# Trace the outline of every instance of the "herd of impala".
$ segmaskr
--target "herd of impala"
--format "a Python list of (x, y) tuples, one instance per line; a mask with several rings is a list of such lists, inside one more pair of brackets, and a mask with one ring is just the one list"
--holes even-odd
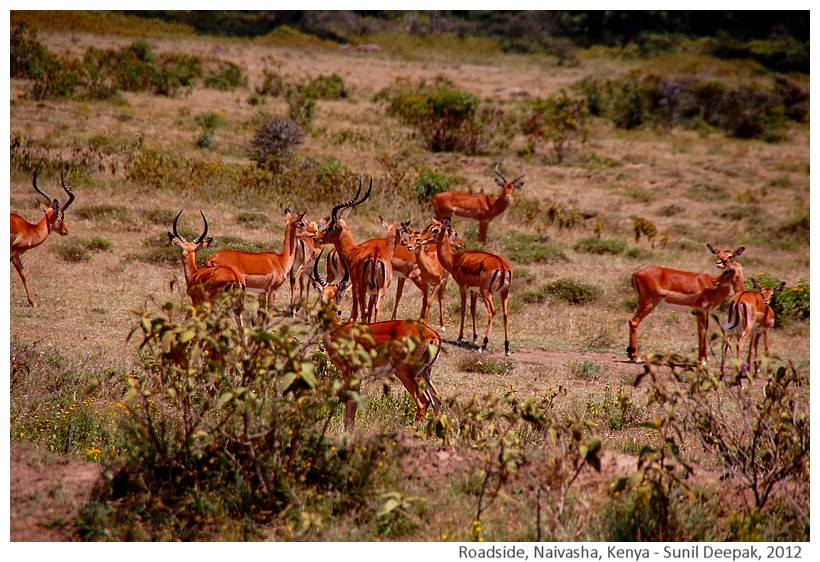
[[(210, 256), (202, 267), (197, 265), (196, 252), (211, 245), (206, 217), (200, 210), (204, 230), (191, 242), (178, 233), (181, 210), (174, 219), (172, 232), (168, 232), (170, 243), (180, 249), (188, 294), (194, 308), (231, 290), (237, 295), (234, 312), (241, 327), (245, 290), (260, 293), (262, 306), (272, 313), (276, 291), (289, 279), (292, 311), (308, 303), (310, 285), (320, 293), (322, 302), (340, 305), (346, 293), (351, 295), (352, 307), (349, 321), (342, 324), (334, 314), (324, 342), (330, 358), (351, 386), (357, 367), (339, 350), (340, 340), (355, 341), (374, 356), (371, 369), (374, 374), (393, 374), (401, 381), (417, 405), (417, 421), (423, 419), (429, 406), (438, 414), (441, 400), (429, 376), (441, 345), (440, 334), (429, 326), (433, 300), (439, 303), (439, 331), (444, 331), (443, 295), (450, 277), (459, 287), (461, 302), (459, 340), (463, 340), (467, 297), (469, 291), (473, 342), (480, 352), (486, 350), (496, 310), (492, 295), (499, 293), (503, 318), (505, 355), (510, 355), (508, 311), (508, 297), (512, 280), (512, 266), (503, 256), (484, 251), (467, 250), (451, 222), (454, 215), (479, 221), (479, 240), (486, 243), (488, 224), (511, 204), (514, 190), (522, 188), (525, 172), (508, 181), (496, 165), (495, 172), (501, 192), (498, 196), (452, 192), (438, 193), (431, 198), (435, 216), (423, 230), (413, 230), (407, 222), (390, 223), (379, 217), (387, 235), (358, 243), (341, 213), (363, 203), (372, 193), (372, 178), (364, 195), (361, 181), (354, 197), (333, 207), (329, 216), (317, 222), (305, 222), (305, 214), (285, 210), (285, 234), (281, 253), (222, 250)], [(766, 290), (754, 281), (755, 291), (744, 290), (743, 268), (736, 258), (744, 252), (743, 246), (729, 252), (707, 244), (722, 272), (716, 276), (648, 265), (630, 278), (639, 298), (638, 310), (629, 322), (628, 357), (639, 363), (637, 332), (640, 322), (659, 305), (693, 312), (697, 320), (699, 364), (706, 364), (709, 315), (733, 292), (725, 334), (737, 334), (737, 360), (741, 372), (761, 367), (757, 359), (758, 340), (763, 337), (766, 357), (769, 353), (768, 332), (775, 322), (770, 300), (785, 284)], [(65, 237), (64, 213), (76, 198), (66, 184), (64, 164), (61, 168), (61, 185), (69, 198), (62, 204), (42, 191), (37, 182), (42, 160), (35, 169), (32, 182), (35, 191), (50, 202), (42, 205), (44, 216), (35, 224), (11, 213), (11, 260), (21, 278), (29, 305), (36, 306), (20, 256), (44, 242), (53, 230)], [(405, 280), (410, 280), (423, 293), (419, 320), (395, 320)], [(391, 320), (381, 320), (384, 296), (395, 276), (398, 285)], [(482, 344), (477, 346), (476, 303), (480, 295), (488, 314)], [(356, 401), (346, 403), (346, 426), (354, 424)], [(318, 272), (324, 245), (333, 246), (327, 256), (325, 277)], [(741, 353), (746, 340), (750, 342), (747, 362), (741, 362)], [(725, 336), (723, 357), (730, 346)]]

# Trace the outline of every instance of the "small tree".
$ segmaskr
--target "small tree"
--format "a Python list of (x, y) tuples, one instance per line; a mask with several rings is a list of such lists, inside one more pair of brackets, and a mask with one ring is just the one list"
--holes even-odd
[(269, 117), (258, 127), (251, 142), (251, 146), (248, 152), (249, 157), (260, 166), (264, 166), (270, 162), (291, 157), (293, 146), (302, 142), (304, 133), (295, 121), (288, 119), (276, 117)]

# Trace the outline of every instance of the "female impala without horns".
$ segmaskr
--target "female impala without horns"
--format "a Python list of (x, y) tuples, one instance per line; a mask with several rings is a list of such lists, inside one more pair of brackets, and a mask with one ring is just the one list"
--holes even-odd
[(209, 257), (206, 261), (206, 266), (226, 266), (232, 268), (244, 277), (247, 289), (264, 294), (265, 309), (272, 313), (277, 289), (288, 279), (295, 259), (296, 237), (298, 233), (303, 233), (305, 225), (303, 218), (306, 213), (297, 213), (285, 208), (285, 232), (282, 252), (254, 252), (231, 250), (222, 250)]
[(473, 334), (473, 343), (477, 344), (477, 334), (475, 317), (477, 295), (481, 295), (488, 314), (488, 319), (483, 344), (478, 350), (483, 351), (488, 347), (489, 335), (496, 309), (493, 302), (493, 293), (499, 292), (503, 316), (505, 337), (505, 354), (510, 355), (508, 328), (508, 299), (513, 270), (505, 258), (488, 252), (472, 250), (454, 254), (450, 239), (454, 235), (450, 217), (445, 217), (444, 222), (433, 221), (433, 230), (439, 229), (436, 240), (437, 255), (441, 264), (450, 274), (459, 287), (461, 299), (461, 315), (459, 341), (463, 338), (466, 309), (466, 294), (470, 290)]
[[(423, 420), (429, 406), (438, 416), (441, 406), (439, 395), (430, 378), (432, 367), (438, 356), (441, 344), (440, 335), (420, 321), (391, 320), (365, 324), (350, 322), (340, 325), (334, 305), (330, 310), (332, 327), (324, 334), (324, 345), (329, 357), (336, 367), (342, 372), (346, 388), (358, 390), (360, 382), (355, 375), (361, 368), (360, 359), (354, 355), (338, 353), (344, 346), (339, 343), (344, 340), (353, 341), (367, 352), (371, 358), (370, 373), (374, 376), (386, 376), (392, 373), (397, 377), (416, 403), (417, 409), (415, 422)], [(345, 273), (337, 283), (330, 285), (319, 273), (317, 260), (314, 265), (313, 280), (322, 297), (322, 302), (337, 304), (350, 277), (346, 262), (342, 261)], [(357, 408), (356, 399), (346, 401), (345, 427), (350, 428), (354, 425)]]
[[(763, 336), (765, 357), (768, 359), (770, 355), (768, 337), (769, 330), (774, 326), (775, 314), (770, 304), (773, 295), (784, 288), (786, 282), (782, 282), (774, 288), (763, 288), (756, 280), (752, 279), (755, 290), (736, 293), (730, 302), (727, 324), (725, 328), (726, 340), (724, 344), (724, 359), (729, 346), (728, 335), (733, 332), (737, 333), (737, 361), (741, 372), (745, 372), (752, 368), (754, 373), (758, 372), (760, 365), (757, 360), (759, 340)], [(749, 349), (746, 363), (741, 363), (741, 355), (744, 345), (749, 339)]]
[(479, 242), (487, 243), (487, 231), (489, 222), (506, 210), (513, 199), (513, 190), (522, 188), (525, 173), (522, 162), (522, 173), (508, 182), (499, 170), (499, 163), (495, 166), (495, 173), (499, 176), (495, 181), (502, 189), (500, 196), (490, 196), (482, 194), (473, 194), (449, 191), (441, 192), (433, 195), (432, 202), (437, 220), (443, 221), (445, 217), (456, 216), (478, 220), (479, 224)]
[(629, 322), (629, 344), (627, 351), (630, 361), (639, 362), (637, 331), (640, 322), (659, 305), (669, 308), (695, 313), (698, 332), (698, 361), (705, 365), (707, 357), (707, 333), (709, 321), (708, 313), (721, 304), (732, 290), (736, 293), (743, 291), (743, 274), (741, 265), (735, 258), (743, 253), (745, 247), (739, 247), (733, 252), (721, 250), (711, 244), (706, 245), (716, 257), (716, 266), (724, 270), (722, 274), (715, 276), (704, 273), (682, 271), (659, 266), (648, 266), (632, 275), (632, 284), (638, 295), (638, 310)]
[(32, 306), (36, 306), (31, 294), (26, 272), (21, 261), (21, 255), (44, 242), (52, 231), (64, 236), (68, 234), (68, 230), (64, 222), (64, 213), (74, 200), (75, 196), (66, 185), (65, 176), (66, 166), (64, 162), (61, 167), (61, 184), (63, 189), (68, 195), (67, 201), (61, 205), (58, 200), (43, 192), (38, 185), (37, 178), (42, 165), (42, 159), (35, 169), (32, 182), (35, 191), (44, 197), (49, 201), (49, 205), (41, 204), (44, 215), (38, 223), (30, 223), (17, 214), (11, 213), (10, 218), (11, 244), (10, 259), (18, 273), (23, 284), (28, 302)]

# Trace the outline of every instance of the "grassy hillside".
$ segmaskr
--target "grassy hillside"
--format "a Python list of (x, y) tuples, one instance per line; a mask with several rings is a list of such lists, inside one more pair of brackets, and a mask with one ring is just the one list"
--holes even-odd
[[(48, 194), (60, 194), (59, 164), (65, 160), (76, 200), (66, 214), (68, 237), (53, 236), (22, 257), (38, 306), (29, 307), (17, 272), (10, 266), (11, 433), (13, 441), (30, 441), (56, 452), (110, 464), (124, 475), (131, 514), (114, 508), (112, 490), (103, 484), (79, 520), (64, 523), (85, 539), (100, 538), (104, 527), (116, 539), (437, 540), (808, 540), (808, 471), (797, 462), (758, 512), (753, 491), (740, 475), (728, 486), (717, 478), (727, 462), (735, 475), (749, 473), (700, 441), (687, 418), (656, 402), (658, 388), (685, 393), (689, 383), (674, 376), (717, 376), (724, 309), (711, 324), (708, 371), (676, 366), (697, 358), (696, 324), (691, 314), (659, 309), (640, 325), (641, 355), (660, 353), (659, 378), (632, 385), (645, 366), (626, 363), (628, 323), (638, 304), (629, 275), (649, 264), (717, 274), (707, 242), (724, 249), (746, 248), (740, 259), (746, 276), (768, 284), (787, 281), (771, 338), (771, 370), (795, 378), (793, 420), (809, 412), (809, 177), (808, 75), (774, 75), (753, 61), (739, 63), (691, 53), (635, 57), (604, 48), (574, 49), (571, 64), (553, 54), (508, 54), (493, 39), (446, 34), (418, 37), (382, 32), (362, 38), (370, 49), (346, 48), (285, 28), (252, 40), (195, 34), (182, 25), (158, 24), (119, 14), (73, 12), (61, 16), (12, 13), (12, 27), (27, 22), (26, 52), (38, 62), (10, 81), (10, 208), (32, 222), (42, 217), (30, 180), (38, 161), (45, 159), (38, 183)], [(147, 376), (140, 314), (184, 324), (185, 284), (179, 254), (166, 235), (181, 208), (183, 233), (199, 232), (199, 209), (206, 215), (214, 250), (233, 247), (280, 251), (283, 243), (284, 209), (306, 210), (308, 220), (319, 220), (354, 193), (360, 177), (375, 179), (371, 199), (345, 216), (358, 241), (384, 234), (378, 216), (423, 227), (432, 215), (429, 193), (445, 184), (457, 190), (497, 194), (494, 169), (498, 163), (509, 178), (525, 166), (525, 182), (510, 208), (490, 224), (487, 250), (506, 256), (515, 268), (510, 301), (511, 357), (503, 357), (501, 315), (496, 316), (487, 355), (455, 340), (460, 311), (458, 288), (451, 281), (445, 300), (447, 331), (432, 377), (445, 402), (444, 418), (412, 428), (413, 403), (396, 381), (366, 381), (357, 429), (347, 441), (340, 412), (330, 417), (326, 437), (349, 449), (351, 461), (327, 469), (342, 482), (362, 475), (359, 487), (304, 490), (294, 483), (293, 497), (234, 505), (216, 492), (181, 490), (150, 505), (136, 483), (150, 471), (149, 452), (130, 449), (128, 428), (145, 429), (125, 413), (130, 382)], [(441, 94), (435, 84), (478, 108), (458, 128), (467, 143), (452, 151), (431, 151), (426, 127), (438, 124), (416, 100)], [(270, 117), (294, 119), (305, 135), (290, 154), (260, 167), (247, 155), (255, 132)], [(769, 379), (763, 374), (738, 386), (719, 386), (727, 418), (739, 424), (748, 402), (759, 403)], [(309, 342), (314, 329), (305, 319), (288, 319), (289, 289), (280, 288), (274, 330), (290, 329), (299, 343)], [(643, 446), (663, 451), (667, 437), (683, 448), (670, 471)], [(419, 291), (407, 285), (398, 316), (414, 319), (422, 305)], [(479, 249), (477, 222), (455, 219), (468, 249)], [(638, 475), (653, 492), (617, 479), (631, 474), (642, 451), (648, 461)], [(720, 115), (685, 113), (686, 106), (721, 108)], [(695, 484), (677, 480), (687, 462), (694, 467)], [(661, 90), (692, 94), (665, 97), (665, 105), (652, 102)], [(385, 453), (381, 460), (364, 453), (368, 446)], [(487, 318), (479, 303), (479, 333)], [(394, 308), (392, 287), (384, 309)]]

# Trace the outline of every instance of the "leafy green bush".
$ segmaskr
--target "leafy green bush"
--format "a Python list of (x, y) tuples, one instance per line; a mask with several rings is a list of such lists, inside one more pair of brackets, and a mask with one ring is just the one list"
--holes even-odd
[(423, 80), (412, 86), (407, 79), (400, 78), (391, 86), (380, 91), (376, 96), (376, 100), (386, 100), (388, 104), (387, 113), (397, 117), (418, 130), (427, 148), (435, 152), (445, 152), (460, 151), (467, 153), (475, 153), (479, 147), (479, 132), (482, 126), (478, 119), (479, 100), (471, 94), (460, 90), (450, 81), (438, 76), (431, 85)]
[(423, 168), (413, 186), (414, 191), (415, 191), (420, 202), (428, 202), (433, 195), (441, 192), (450, 190), (457, 180), (454, 177), (433, 171), (427, 168)]
[[(307, 346), (315, 344), (320, 332), (314, 330), (297, 339), (286, 324), (270, 331), (257, 324), (241, 333), (229, 311), (230, 303), (224, 300), (212, 306), (204, 306), (187, 320), (173, 321), (167, 313), (142, 312), (132, 334), (141, 344), (143, 369), (130, 377), (122, 402), (129, 413), (121, 419), (119, 438), (120, 455), (109, 468), (114, 477), (102, 485), (83, 515), (85, 533), (92, 535), (102, 526), (124, 533), (136, 523), (147, 537), (157, 539), (172, 535), (187, 541), (212, 536), (212, 528), (236, 521), (241, 539), (260, 538), (263, 527), (293, 528), (285, 538), (298, 537), (326, 518), (344, 512), (377, 513), (378, 493), (400, 453), (391, 436), (333, 438), (328, 430), (342, 400), (350, 396), (339, 379), (322, 380), (315, 376), (316, 364)], [(95, 507), (108, 506), (108, 514), (100, 521)], [(128, 516), (140, 512), (139, 522)]]
[(305, 88), (314, 96), (319, 99), (326, 99), (335, 100), (349, 98), (350, 92), (343, 79), (340, 75), (334, 73), (330, 75), (321, 75), (309, 81)]
[(206, 71), (203, 82), (205, 87), (215, 89), (222, 91), (230, 91), (237, 88), (243, 87), (247, 87), (248, 81), (246, 73), (244, 69), (235, 63), (228, 61), (219, 61), (216, 68)]
[(303, 126), (309, 125), (312, 120), (315, 110), (317, 98), (314, 92), (304, 85), (296, 84), (287, 85), (286, 92), (286, 97), (289, 110), (289, 118), (293, 121)]
[(556, 299), (570, 304), (579, 306), (595, 301), (603, 295), (603, 290), (599, 287), (588, 284), (584, 282), (565, 278), (541, 285), (538, 289), (525, 292), (522, 296), (524, 302), (531, 303), (541, 303), (552, 299)]
[(586, 122), (588, 112), (584, 98), (571, 98), (563, 90), (561, 93), (544, 99), (537, 99), (531, 105), (529, 114), (522, 124), (523, 132), (533, 138), (542, 138), (547, 142), (551, 143), (556, 162), (560, 163), (564, 161), (573, 142), (585, 142), (587, 133)]

